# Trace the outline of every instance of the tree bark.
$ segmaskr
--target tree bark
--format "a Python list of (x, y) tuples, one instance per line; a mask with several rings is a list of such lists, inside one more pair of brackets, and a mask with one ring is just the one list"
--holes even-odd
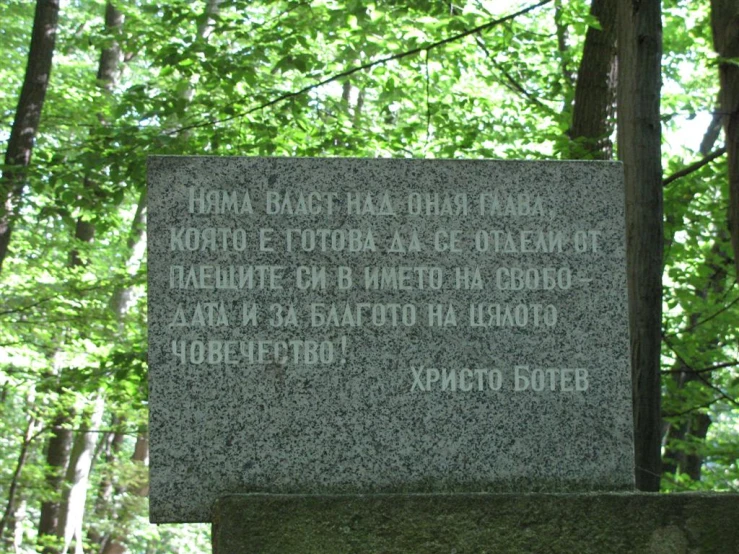
[[(17, 523), (15, 519), (16, 507), (16, 493), (20, 480), (21, 473), (28, 459), (29, 451), (31, 443), (35, 435), (36, 420), (32, 416), (28, 421), (26, 430), (24, 434), (18, 458), (8, 492), (8, 498), (0, 523), (0, 545), (4, 542), (8, 548), (15, 542), (15, 527)], [(9, 529), (8, 540), (4, 539), (5, 528)]]
[(23, 497), (17, 504), (13, 514), (9, 528), (13, 530), (12, 543), (13, 552), (20, 553), (23, 542), (24, 532), (23, 526), (20, 523), (26, 519), (27, 515), (27, 500)]
[[(47, 456), (47, 464), (52, 470), (47, 479), (47, 484), (51, 490), (60, 490), (64, 480), (63, 472), (68, 467), (73, 438), (72, 432), (66, 429), (74, 417), (68, 413), (61, 413), (56, 417), (54, 434), (50, 440)], [(46, 535), (65, 536), (65, 528), (69, 519), (68, 510), (69, 499), (65, 496), (64, 503), (46, 501), (42, 506), (38, 535), (40, 540)], [(102, 50), (96, 76), (101, 87), (106, 90), (110, 90), (114, 84), (117, 69), (121, 56), (121, 51), (119, 46), (114, 40), (108, 47)], [(79, 217), (75, 230), (75, 240), (89, 244), (94, 238), (96, 228), (90, 223)], [(107, 32), (112, 32), (122, 25), (123, 15), (114, 8), (110, 1), (106, 5), (105, 23)], [(80, 254), (79, 249), (75, 248), (69, 252), (69, 267), (73, 268), (85, 265), (87, 260)], [(84, 187), (93, 189), (95, 185), (89, 178), (85, 178)], [(48, 547), (44, 549), (44, 554), (50, 554), (58, 551), (52, 547)], [(58, 392), (61, 396), (65, 392), (60, 389)], [(60, 510), (62, 519), (60, 522)]]
[[(73, 433), (67, 426), (72, 416), (66, 413), (57, 414), (52, 427), (52, 435), (49, 441), (46, 457), (46, 463), (48, 468), (45, 480), (46, 488), (51, 491), (60, 491), (64, 478), (64, 473), (68, 464), (73, 438)], [(58, 523), (60, 501), (56, 498), (42, 502), (38, 531), (39, 544), (43, 544), (45, 536), (55, 535)], [(49, 547), (43, 547), (42, 554), (54, 554), (56, 549)]]
[[(211, 35), (215, 28), (215, 23), (220, 11), (220, 6), (224, 0), (207, 0), (204, 12), (205, 17), (198, 26), (195, 40), (195, 44), (202, 42), (207, 42), (208, 37)], [(191, 81), (183, 79), (178, 86), (178, 95), (184, 101), (185, 105), (189, 104), (194, 96), (195, 90), (193, 83)], [(183, 145), (188, 141), (192, 134), (192, 129), (186, 129), (176, 134), (179, 140)], [(167, 123), (167, 127), (171, 129), (176, 129), (180, 124), (178, 116), (174, 115)]]
[[(562, 0), (555, 0), (555, 13), (554, 18), (556, 30), (558, 52), (560, 64), (560, 68), (562, 75), (569, 89), (574, 83), (573, 75), (567, 64), (568, 45), (567, 44), (567, 26), (562, 23)], [(565, 109), (571, 108), (566, 104)]]
[[(117, 41), (113, 41), (107, 48), (102, 49), (97, 74), (98, 84), (107, 91), (111, 92), (117, 80), (117, 75), (122, 58), (122, 53), (120, 45)], [(105, 21), (106, 34), (113, 34), (121, 29), (124, 21), (124, 15), (116, 9), (112, 2), (108, 1), (106, 4)]]
[[(679, 446), (687, 440), (698, 442), (704, 442), (712, 421), (709, 415), (698, 411), (685, 414), (678, 425), (669, 425), (666, 435), (666, 446), (663, 464), (663, 472), (672, 474), (685, 473), (693, 480), (700, 480), (703, 458), (698, 452), (690, 452)], [(715, 297), (725, 294), (727, 270), (733, 263), (722, 245), (728, 242), (727, 231), (720, 229), (709, 254), (706, 257), (705, 264), (710, 270), (710, 277), (704, 286), (695, 292), (704, 302), (712, 293)], [(685, 360), (680, 360), (672, 377), (678, 390), (683, 389), (692, 381), (702, 381), (709, 384), (713, 378), (713, 373), (697, 374), (693, 368), (686, 367)], [(701, 348), (702, 352), (709, 356), (720, 348), (719, 339), (715, 337)], [(705, 315), (701, 312), (694, 312), (689, 319), (689, 329), (698, 325)], [(701, 366), (707, 359), (701, 358)]]
[(7, 254), (15, 220), (18, 216), (34, 142), (39, 126), (43, 106), (49, 82), (57, 28), (59, 8), (59, 0), (37, 0), (26, 72), (5, 155), (5, 165), (0, 182), (0, 273)]
[(699, 147), (699, 153), (707, 157), (711, 152), (715, 144), (719, 137), (722, 125), (722, 119), (720, 111), (720, 98), (719, 101), (719, 107), (713, 115)]
[[(54, 530), (55, 534), (63, 539), (63, 548), (62, 552), (66, 553), (73, 539), (77, 539), (77, 551), (81, 553), (82, 543), (82, 524), (88, 483), (96, 437), (93, 433), (81, 431), (76, 438), (71, 453), (65, 480), (67, 485), (58, 509), (58, 522)], [(121, 49), (117, 41), (113, 40), (107, 47), (101, 50), (96, 77), (98, 85), (108, 93), (113, 89), (121, 59)], [(124, 18), (123, 14), (117, 10), (109, 0), (106, 4), (105, 19), (105, 34), (114, 34), (121, 28)], [(94, 239), (96, 230), (93, 224), (81, 217), (76, 221), (75, 240), (82, 243), (91, 243)], [(87, 258), (82, 256), (78, 248), (74, 248), (69, 255), (69, 266), (73, 268), (87, 265)], [(90, 419), (90, 424), (94, 429), (101, 423), (104, 404), (100, 399)], [(87, 189), (97, 189), (97, 184), (87, 175), (82, 186)], [(99, 122), (103, 125), (107, 124), (102, 115)]]
[[(142, 238), (145, 229), (147, 198), (146, 190), (143, 190), (139, 197), (139, 199), (127, 241), (127, 246), (130, 257), (136, 246)], [(120, 321), (129, 306), (132, 292), (132, 288), (117, 287), (113, 293), (109, 305), (116, 318)]]
[[(702, 471), (703, 457), (697, 452), (686, 451), (684, 447), (676, 448), (671, 446), (665, 455), (664, 472), (675, 475), (679, 472), (686, 474), (694, 481), (700, 480)], [(666, 442), (673, 445), (675, 440), (681, 442), (691, 439), (701, 442), (705, 440), (707, 433), (712, 421), (709, 415), (702, 413), (697, 413), (687, 416), (686, 421), (680, 425), (670, 427)]]
[(663, 208), (662, 194), (660, 103), (662, 36), (660, 0), (619, 1), (618, 22), (618, 84), (617, 88), (618, 120), (618, 156), (624, 162), (626, 198), (627, 266), (635, 444), (636, 487), (640, 490), (659, 491), (661, 472), (660, 372), (663, 232), (662, 223)]
[[(114, 40), (109, 46), (101, 50), (97, 74), (98, 85), (105, 91), (110, 92), (115, 85), (119, 65), (122, 59), (122, 53), (118, 42)], [(116, 9), (110, 1), (106, 3), (105, 22), (106, 34), (114, 34), (123, 26), (124, 15)], [(81, 217), (76, 221), (75, 238), (78, 242), (90, 243), (94, 240), (95, 228), (93, 224)], [(70, 267), (78, 267), (86, 264), (86, 260), (82, 258), (79, 250), (75, 248), (70, 252), (69, 261)], [(97, 189), (97, 184), (87, 175), (83, 183), (84, 189), (93, 190)], [(100, 115), (100, 123), (106, 126), (106, 122)]]
[[(123, 511), (117, 512), (115, 507), (111, 509), (116, 525), (112, 531), (104, 535), (90, 536), (96, 543), (100, 545), (98, 551), (102, 554), (123, 554), (127, 551), (126, 542), (128, 521), (133, 517), (124, 507)], [(143, 191), (139, 198), (136, 213), (133, 220), (127, 241), (127, 246), (131, 255), (136, 245), (142, 238), (145, 226), (145, 218), (147, 198), (146, 191)], [(118, 320), (121, 321), (128, 307), (129, 289), (117, 288), (112, 295), (110, 306)], [(100, 504), (96, 507), (98, 512), (104, 511), (103, 504), (108, 502), (115, 492), (116, 496), (126, 492), (125, 486), (115, 485), (112, 480), (104, 480), (101, 486), (99, 497)], [(136, 462), (141, 462), (144, 466), (148, 465), (148, 435), (143, 430), (138, 436), (132, 460)], [(120, 450), (124, 437), (122, 433), (116, 433), (112, 440), (110, 462)], [(148, 484), (145, 491), (141, 492), (137, 482), (134, 488), (135, 494), (139, 494), (144, 496), (148, 494)], [(122, 426), (124, 422), (119, 420), (118, 424)]]
[(736, 271), (739, 276), (739, 68), (733, 60), (739, 57), (739, 0), (711, 0), (711, 18), (714, 46), (721, 59), (719, 66), (720, 84), (720, 110), (723, 117), (728, 162), (729, 186), (729, 198), (728, 219)]
[(599, 159), (608, 160), (612, 158), (612, 143), (610, 138), (613, 131), (613, 119), (616, 97), (616, 30), (617, 0), (592, 0), (590, 14), (597, 18), (601, 25), (601, 30), (589, 27), (586, 34), (582, 58), (578, 69), (576, 82), (572, 125), (569, 133), (572, 143), (569, 157), (579, 159)]
[(87, 420), (78, 433), (75, 439), (66, 474), (66, 485), (59, 511), (59, 522), (57, 528), (57, 535), (63, 539), (63, 545), (62, 554), (66, 554), (69, 550), (73, 539), (76, 540), (76, 553), (81, 554), (83, 538), (82, 529), (87, 491), (89, 484), (89, 477), (92, 466), (97, 434), (94, 430), (98, 429), (102, 421), (104, 406), (104, 400), (99, 396), (91, 413), (86, 416)]
[[(125, 538), (127, 534), (127, 527), (134, 514), (124, 510), (123, 512), (118, 514), (116, 530), (108, 537), (100, 554), (124, 554), (127, 550)], [(141, 430), (138, 435), (136, 443), (131, 460), (144, 468), (148, 466), (149, 456), (149, 447), (148, 434), (145, 430)], [(141, 480), (133, 483), (128, 492), (138, 496), (147, 496), (149, 491), (148, 480), (148, 475), (145, 471), (141, 473)], [(122, 493), (127, 492), (122, 488), (117, 492)]]
[[(114, 431), (116, 432), (106, 434), (103, 455), (106, 466), (106, 472), (100, 482), (94, 509), (95, 516), (95, 520), (99, 520), (107, 517), (115, 508), (111, 506), (114, 490), (114, 476), (112, 464), (117, 460), (124, 442), (125, 436), (122, 431)], [(99, 529), (93, 527), (88, 529), (88, 541), (92, 544), (96, 545), (95, 552), (101, 552), (108, 539), (106, 534), (102, 533)], [(122, 423), (114, 417), (113, 425), (117, 426)]]

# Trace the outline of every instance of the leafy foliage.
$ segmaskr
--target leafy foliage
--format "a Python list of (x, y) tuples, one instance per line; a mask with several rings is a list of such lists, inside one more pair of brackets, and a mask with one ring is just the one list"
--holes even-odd
[[(487, 158), (557, 158), (568, 152), (574, 85), (587, 25), (596, 25), (585, 0), (548, 4), (496, 24), (491, 23), (516, 10), (487, 2), (285, 0), (265, 2), (229, 0), (217, 3), (185, 0), (127, 0), (114, 3), (126, 18), (121, 30), (105, 31), (103, 0), (76, 0), (64, 3), (50, 87), (18, 223), (0, 281), (0, 495), (7, 500), (14, 479), (18, 483), (16, 505), (26, 508), (15, 529), (20, 552), (33, 552), (40, 504), (61, 494), (42, 485), (47, 471), (44, 449), (59, 414), (71, 414), (62, 425), (77, 430), (84, 426), (84, 406), (102, 395), (107, 403), (85, 513), (88, 542), (117, 539), (134, 553), (207, 551), (202, 529), (152, 528), (146, 522), (146, 501), (142, 493), (142, 458), (130, 461), (146, 429), (146, 266), (139, 218), (145, 210), (145, 167), (148, 154), (168, 154)], [(663, 479), (666, 489), (739, 489), (739, 364), (739, 297), (726, 230), (726, 166), (720, 159), (665, 187), (666, 238), (663, 371), (666, 461), (680, 459)], [(684, 145), (683, 125), (714, 112), (718, 86), (707, 2), (665, 1), (663, 116), (666, 177), (701, 156)], [(12, 0), (1, 3), (0, 138), (6, 141), (22, 81), (33, 14), (31, 2)], [(125, 56), (110, 92), (95, 79), (100, 52), (117, 41)], [(95, 228), (93, 241), (74, 238), (81, 221)], [(686, 469), (691, 455), (699, 460), (700, 481)], [(17, 463), (24, 443), (30, 455), (23, 465)], [(567, 31), (563, 48), (554, 29)], [(711, 423), (701, 434), (695, 432), (705, 420)], [(84, 263), (70, 264), (74, 252)]]

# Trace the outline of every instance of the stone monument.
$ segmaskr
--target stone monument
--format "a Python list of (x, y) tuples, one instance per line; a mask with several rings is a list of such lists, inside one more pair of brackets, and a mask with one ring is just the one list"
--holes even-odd
[(216, 500), (237, 493), (312, 495), (348, 494), (617, 491), (633, 489), (633, 443), (627, 317), (622, 166), (618, 163), (355, 159), (156, 157), (149, 159), (149, 328), (151, 467), (150, 515), (153, 522), (210, 522)]

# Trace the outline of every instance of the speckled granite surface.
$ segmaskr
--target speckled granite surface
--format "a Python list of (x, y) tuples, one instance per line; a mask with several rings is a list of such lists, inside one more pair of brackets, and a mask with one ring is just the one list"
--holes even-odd
[(245, 492), (304, 493), (628, 490), (633, 486), (632, 433), (626, 295), (622, 167), (617, 163), (334, 159), (157, 157), (149, 159), (149, 340), (151, 435), (151, 520), (157, 522), (210, 521), (212, 503), (223, 494)]

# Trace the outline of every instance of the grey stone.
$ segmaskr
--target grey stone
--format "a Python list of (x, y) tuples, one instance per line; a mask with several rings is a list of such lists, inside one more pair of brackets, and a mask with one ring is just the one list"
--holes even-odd
[[(212, 503), (223, 494), (242, 492), (326, 493), (628, 490), (633, 487), (633, 448), (626, 295), (622, 165), (608, 162), (533, 162), (349, 159), (157, 157), (149, 159), (149, 338), (151, 437), (151, 520), (157, 522), (210, 521)], [(342, 271), (351, 271), (352, 287), (340, 287)], [(309, 283), (315, 267), (317, 288), (297, 286)]]
[(214, 554), (524, 554), (736, 554), (739, 550), (739, 495), (708, 493), (653, 494), (647, 493), (568, 493), (562, 494), (440, 494), (314, 496), (253, 494), (224, 497), (217, 502), (214, 513), (212, 538)]

